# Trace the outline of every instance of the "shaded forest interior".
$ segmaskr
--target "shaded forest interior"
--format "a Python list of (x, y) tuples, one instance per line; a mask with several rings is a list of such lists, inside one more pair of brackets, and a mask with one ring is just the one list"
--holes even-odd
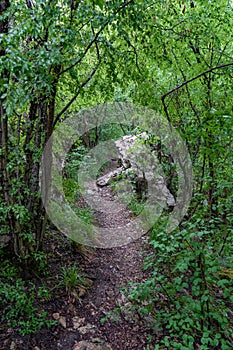
[[(2, 0), (0, 4), (0, 308), (0, 349), (23, 350), (67, 349), (78, 350), (120, 349), (155, 350), (165, 349), (196, 350), (231, 350), (233, 346), (233, 201), (233, 117), (233, 56), (232, 47), (233, 3), (227, 0), (173, 1), (130, 0), (126, 1), (83, 0)], [(144, 221), (143, 234), (137, 227), (137, 219)]]

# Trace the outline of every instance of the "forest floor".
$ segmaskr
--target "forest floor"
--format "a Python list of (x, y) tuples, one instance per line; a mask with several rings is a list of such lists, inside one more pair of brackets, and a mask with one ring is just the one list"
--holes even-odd
[[(48, 329), (44, 328), (35, 334), (20, 336), (12, 330), (7, 330), (0, 349), (21, 350), (57, 350), (61, 349), (66, 350), (144, 350), (154, 349), (149, 343), (153, 333), (149, 327), (151, 319), (143, 317), (136, 312), (131, 310), (131, 304), (122, 291), (122, 288), (130, 282), (139, 282), (146, 279), (148, 272), (143, 271), (143, 254), (149, 249), (147, 237), (143, 237), (122, 247), (111, 248), (107, 249), (88, 248), (82, 257), (78, 248), (55, 230), (49, 234), (45, 247), (50, 257), (48, 265), (47, 279), (45, 283), (52, 290), (51, 297), (43, 307), (47, 312), (50, 318), (57, 320), (57, 324)], [(78, 265), (88, 277), (89, 285), (87, 289), (72, 290), (68, 291), (61, 287), (56, 288), (56, 282), (58, 285), (60, 271), (63, 265), (67, 266)], [(128, 210), (121, 210), (115, 219), (100, 211), (94, 212), (95, 222), (105, 227), (112, 227), (113, 221), (117, 219), (117, 225), (124, 226), (132, 217), (132, 213)], [(101, 196), (110, 201), (117, 200), (108, 186), (98, 190)]]

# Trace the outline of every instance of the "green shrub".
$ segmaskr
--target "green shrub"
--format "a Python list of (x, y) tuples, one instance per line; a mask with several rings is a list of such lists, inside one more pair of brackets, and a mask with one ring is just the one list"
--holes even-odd
[(47, 312), (41, 310), (34, 304), (39, 303), (51, 297), (48, 291), (45, 287), (41, 287), (37, 288), (33, 283), (27, 283), (17, 276), (18, 272), (16, 268), (9, 262), (5, 261), (1, 268), (0, 275), (1, 279), (0, 284), (0, 296), (1, 318), (2, 322), (6, 321), (10, 327), (15, 327), (21, 335), (23, 335), (38, 332), (43, 327), (50, 327), (57, 322), (48, 319)]
[[(215, 226), (215, 230), (210, 219), (209, 223), (203, 219), (196, 222), (189, 221), (182, 230), (168, 235), (165, 231), (159, 231), (157, 227), (153, 229), (150, 243), (155, 252), (146, 257), (144, 268), (151, 272), (151, 277), (141, 284), (137, 284), (125, 289), (129, 299), (137, 305), (138, 311), (142, 314), (151, 314), (154, 318), (154, 328), (159, 330), (164, 335), (154, 349), (161, 349), (165, 346), (170, 349), (204, 350), (215, 349), (230, 350), (233, 346), (233, 322), (230, 310), (233, 306), (233, 297), (232, 258), (232, 247), (230, 240), (224, 243), (224, 255), (219, 256), (220, 238), (223, 232)], [(232, 230), (230, 235), (232, 240)]]

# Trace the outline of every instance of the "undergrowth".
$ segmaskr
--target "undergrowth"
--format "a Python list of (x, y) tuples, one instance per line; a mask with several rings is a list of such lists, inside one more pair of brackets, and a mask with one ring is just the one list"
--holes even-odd
[(37, 305), (39, 305), (50, 298), (50, 294), (46, 287), (42, 286), (38, 288), (31, 282), (24, 281), (19, 275), (19, 271), (9, 260), (5, 260), (2, 265), (0, 271), (0, 302), (1, 314), (0, 319), (2, 324), (6, 322), (9, 327), (13, 327), (22, 335), (38, 332), (42, 327), (50, 327), (56, 323), (56, 322), (49, 319), (46, 311), (40, 309)]
[(166, 233), (166, 230), (159, 229), (159, 225), (152, 230), (150, 242), (153, 251), (145, 260), (144, 269), (149, 271), (151, 277), (141, 284), (131, 284), (123, 291), (141, 314), (151, 315), (154, 319), (153, 329), (160, 335), (160, 339), (155, 345), (154, 349), (207, 350), (231, 350), (233, 346), (233, 318), (232, 314), (233, 304), (233, 265), (232, 239), (233, 231), (230, 225), (224, 232), (220, 221), (212, 219), (208, 221), (199, 217), (193, 217), (190, 221), (183, 225), (182, 229), (177, 230), (171, 234)]

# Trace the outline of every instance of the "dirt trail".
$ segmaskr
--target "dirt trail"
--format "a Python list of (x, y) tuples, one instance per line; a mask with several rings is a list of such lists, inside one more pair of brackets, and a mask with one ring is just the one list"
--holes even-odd
[[(81, 335), (76, 332), (67, 332), (61, 335), (59, 349), (90, 349), (83, 341), (83, 348), (80, 342), (82, 340), (94, 342), (99, 339), (104, 341), (111, 346), (112, 350), (135, 350), (146, 349), (147, 339), (150, 332), (146, 327), (145, 322), (141, 320), (138, 314), (126, 310), (129, 305), (121, 291), (122, 286), (130, 282), (142, 281), (146, 276), (142, 269), (143, 257), (141, 252), (147, 245), (147, 240), (145, 236), (136, 241), (122, 247), (118, 247), (109, 249), (96, 249), (87, 267), (88, 274), (93, 278), (94, 284), (82, 301), (80, 305), (75, 311), (76, 316), (75, 321), (83, 323), (81, 327), (87, 327), (87, 332)], [(96, 224), (106, 227), (111, 227), (117, 225), (122, 227), (133, 218), (129, 210), (119, 210), (116, 218), (100, 210), (95, 212), (95, 218)], [(115, 308), (125, 305), (126, 309), (115, 315), (113, 321), (108, 320), (103, 323), (100, 321), (109, 311), (113, 311)], [(100, 196), (106, 200), (113, 201), (117, 200), (112, 193), (108, 186), (98, 189)], [(72, 342), (77, 346), (70, 347)], [(101, 349), (105, 349), (103, 344)], [(93, 350), (98, 348), (93, 347)]]
[[(16, 335), (10, 329), (4, 340), (4, 345), (0, 349), (9, 350), (116, 350), (143, 350), (154, 349), (146, 344), (151, 331), (148, 326), (149, 319), (142, 318), (138, 313), (130, 311), (130, 304), (122, 292), (122, 287), (129, 282), (137, 282), (142, 281), (148, 276), (142, 271), (143, 258), (141, 251), (148, 248), (147, 238), (143, 237), (124, 246), (105, 249), (98, 248), (91, 250), (89, 259), (83, 259), (80, 255), (80, 251), (72, 250), (70, 242), (58, 232), (54, 230), (48, 238), (48, 253), (50, 253), (49, 274), (54, 292), (46, 305), (48, 315), (58, 320), (58, 324), (49, 329), (43, 328), (38, 333), (25, 336)], [(112, 192), (109, 186), (100, 188), (93, 186), (97, 198), (117, 204), (119, 210), (113, 214), (105, 210), (106, 206), (97, 205), (94, 213), (95, 225), (107, 228), (116, 227), (123, 227), (134, 218), (132, 213), (121, 204)], [(66, 266), (78, 264), (83, 267), (93, 284), (81, 298), (76, 297), (62, 288), (57, 288), (56, 282), (59, 278), (59, 274), (64, 262)], [(114, 311), (117, 307), (120, 311), (114, 314), (104, 322), (100, 322), (110, 312)]]

